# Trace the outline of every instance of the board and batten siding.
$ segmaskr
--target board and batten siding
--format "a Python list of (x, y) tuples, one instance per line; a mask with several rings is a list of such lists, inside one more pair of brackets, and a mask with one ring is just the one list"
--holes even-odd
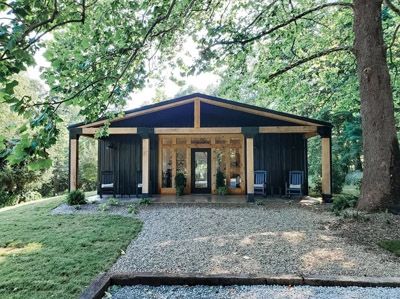
[(289, 171), (294, 170), (304, 171), (305, 175), (305, 188), (304, 192), (307, 194), (308, 187), (307, 158), (307, 142), (301, 134), (257, 134), (254, 139), (254, 170), (267, 170), (270, 176), (271, 184), (274, 188), (274, 194), (284, 194), (285, 190), (285, 183), (287, 183)]
[[(136, 194), (136, 187), (139, 182), (137, 175), (142, 169), (142, 149), (141, 144), (142, 140), (139, 135), (114, 135), (99, 140), (99, 157), (98, 170), (99, 186), (101, 183), (101, 173), (104, 171), (112, 171), (115, 179), (115, 192), (119, 195), (132, 195)], [(157, 168), (157, 136), (151, 136), (150, 141), (150, 193), (156, 193)]]

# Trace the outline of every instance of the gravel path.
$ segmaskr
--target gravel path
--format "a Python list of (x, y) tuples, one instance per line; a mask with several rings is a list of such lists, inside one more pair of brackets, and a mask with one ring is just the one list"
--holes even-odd
[(248, 207), (231, 208), (192, 206), (158, 206), (154, 205), (140, 210), (139, 216), (144, 222), (144, 227), (138, 238), (132, 241), (127, 250), (125, 255), (121, 256), (110, 271), (125, 271), (222, 274), (226, 273), (267, 274), (341, 275), (372, 276), (400, 276), (400, 259), (384, 251), (372, 251), (361, 245), (351, 244), (329, 228), (336, 218), (327, 212), (312, 210), (295, 206), (285, 206), (280, 208)]
[(106, 214), (111, 215), (116, 215), (128, 217), (136, 216), (132, 213), (128, 213), (128, 206), (126, 203), (120, 204), (116, 206), (108, 206), (106, 210), (102, 210), (100, 205), (91, 203), (83, 205), (80, 205), (78, 209), (74, 206), (69, 205), (64, 203), (53, 209), (51, 213), (54, 215), (59, 215), (82, 214), (91, 214), (102, 215)]
[(351, 298), (354, 299), (373, 299), (377, 298), (384, 299), (400, 298), (400, 288), (370, 288), (348, 287), (322, 287), (300, 286), (290, 288), (282, 286), (231, 286), (227, 287), (211, 286), (196, 286), (192, 287), (184, 286), (162, 286), (156, 287), (139, 285), (119, 288), (113, 287), (110, 292), (113, 299), (145, 298), (170, 299), (175, 298), (186, 299), (190, 298), (209, 299), (242, 298), (240, 299), (273, 298), (291, 298), (302, 299), (306, 298), (323, 299)]

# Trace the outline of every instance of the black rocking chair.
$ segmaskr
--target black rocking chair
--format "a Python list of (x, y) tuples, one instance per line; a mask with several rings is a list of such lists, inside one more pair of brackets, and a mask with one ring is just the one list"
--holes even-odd
[(115, 198), (115, 192), (114, 175), (112, 171), (103, 171), (101, 172), (100, 189), (100, 198), (102, 198), (103, 194), (112, 194)]
[(143, 187), (142, 180), (142, 171), (140, 170), (141, 171), (137, 171), (136, 176), (137, 181), (136, 188), (136, 197), (139, 197), (139, 194), (143, 193), (142, 192), (142, 185)]

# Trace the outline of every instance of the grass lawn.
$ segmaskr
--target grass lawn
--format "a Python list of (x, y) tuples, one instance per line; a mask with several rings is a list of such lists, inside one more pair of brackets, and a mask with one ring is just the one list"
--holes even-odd
[(57, 197), (26, 205), (0, 209), (0, 298), (76, 298), (97, 274), (107, 269), (114, 262), (121, 252), (140, 231), (142, 224), (138, 219), (117, 216), (71, 215), (50, 215), (50, 211), (62, 201), (64, 197)]
[(379, 245), (385, 249), (390, 251), (396, 255), (400, 257), (400, 240), (386, 240), (388, 241), (383, 241), (379, 242)]

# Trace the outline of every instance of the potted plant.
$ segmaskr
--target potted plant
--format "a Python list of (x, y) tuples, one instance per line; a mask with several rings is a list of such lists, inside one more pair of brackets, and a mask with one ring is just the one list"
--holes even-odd
[(218, 170), (216, 176), (216, 180), (217, 194), (220, 195), (225, 195), (228, 193), (228, 189), (225, 183), (225, 175), (222, 171)]
[(176, 195), (179, 196), (183, 195), (185, 187), (186, 187), (186, 178), (184, 174), (185, 173), (177, 173), (175, 177), (175, 181)]

